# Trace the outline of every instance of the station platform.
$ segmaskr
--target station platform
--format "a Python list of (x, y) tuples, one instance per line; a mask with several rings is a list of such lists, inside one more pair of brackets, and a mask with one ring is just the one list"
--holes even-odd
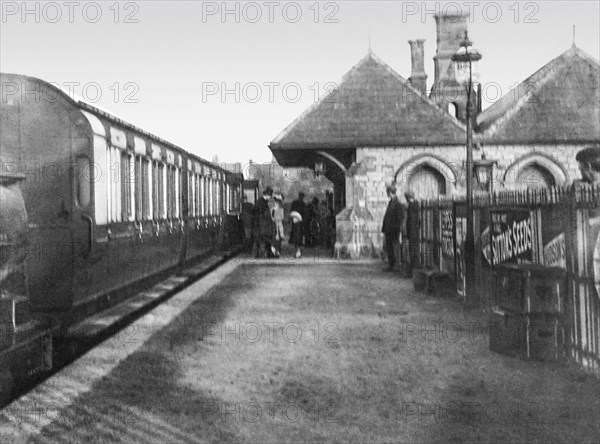
[(487, 313), (463, 310), (457, 301), (414, 292), (413, 281), (382, 270), (384, 264), (379, 260), (339, 261), (319, 252), (306, 252), (302, 258), (258, 259), (243, 255), (234, 257), (165, 301), (11, 404), (0, 411), (0, 434), (3, 442), (74, 442), (173, 443), (226, 442), (276, 443), (285, 442), (593, 442), (599, 436), (600, 381), (564, 364), (530, 362), (495, 354), (488, 349)]

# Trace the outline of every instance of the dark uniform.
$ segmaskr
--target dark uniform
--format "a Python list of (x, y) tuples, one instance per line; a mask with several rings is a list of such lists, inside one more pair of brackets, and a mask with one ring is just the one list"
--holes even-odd
[(268, 257), (272, 257), (271, 244), (273, 229), (273, 222), (271, 216), (271, 209), (268, 201), (266, 197), (272, 195), (272, 190), (268, 187), (263, 194), (263, 196), (257, 200), (253, 210), (253, 229), (256, 248), (255, 255), (258, 259), (262, 254), (263, 249)]
[(408, 204), (406, 211), (405, 233), (402, 234), (406, 240), (404, 243), (403, 248), (406, 252), (407, 260), (405, 271), (409, 276), (412, 272), (413, 267), (417, 266), (419, 262), (419, 236), (420, 222), (419, 218), (420, 214), (420, 205), (414, 198), (414, 194), (410, 192), (405, 193)]
[(383, 221), (382, 230), (385, 236), (386, 251), (388, 256), (388, 270), (392, 270), (396, 263), (396, 252), (400, 251), (399, 237), (402, 230), (405, 215), (404, 210), (398, 198), (395, 194), (392, 194), (385, 213)]

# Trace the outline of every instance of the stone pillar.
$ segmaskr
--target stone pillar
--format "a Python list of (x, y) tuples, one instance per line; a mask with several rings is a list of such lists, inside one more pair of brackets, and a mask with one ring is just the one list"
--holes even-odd
[(379, 228), (368, 209), (366, 195), (366, 167), (361, 164), (353, 164), (346, 173), (346, 206), (336, 217), (336, 236), (335, 253), (338, 258), (346, 258), (355, 259), (367, 257), (376, 257), (379, 252)]

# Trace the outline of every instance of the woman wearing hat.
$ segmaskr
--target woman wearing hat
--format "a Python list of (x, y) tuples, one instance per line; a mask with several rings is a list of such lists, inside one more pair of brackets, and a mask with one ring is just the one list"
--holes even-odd
[(304, 193), (300, 192), (297, 199), (292, 202), (290, 216), (292, 224), (290, 239), (290, 243), (295, 246), (295, 257), (300, 259), (301, 255), (300, 248), (302, 244), (303, 232), (303, 215), (305, 211), (304, 197)]

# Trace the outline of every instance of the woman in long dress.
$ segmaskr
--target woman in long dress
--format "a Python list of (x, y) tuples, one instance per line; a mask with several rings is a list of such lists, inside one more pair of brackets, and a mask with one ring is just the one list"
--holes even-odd
[(281, 245), (284, 238), (284, 234), (283, 221), (284, 217), (283, 200), (283, 196), (280, 194), (274, 194), (273, 197), (274, 205), (271, 211), (271, 214), (273, 222), (273, 253), (275, 257), (280, 257), (281, 251)]
[(290, 216), (292, 224), (290, 239), (290, 243), (295, 246), (295, 258), (301, 258), (301, 252), (300, 248), (303, 240), (303, 225), (302, 221), (305, 214), (304, 193), (300, 192), (297, 199), (292, 202)]

